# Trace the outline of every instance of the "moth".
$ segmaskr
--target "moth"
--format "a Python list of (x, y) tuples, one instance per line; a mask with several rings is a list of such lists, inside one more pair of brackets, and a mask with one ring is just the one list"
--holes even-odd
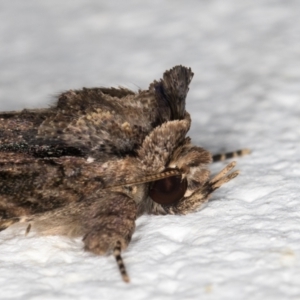
[(85, 250), (99, 255), (114, 254), (123, 279), (127, 283), (129, 279), (120, 253), (128, 246), (135, 228), (135, 220), (143, 214), (185, 214), (199, 210), (215, 190), (238, 175), (238, 171), (233, 171), (235, 161), (229, 164), (212, 179), (208, 167), (211, 162), (249, 153), (247, 149), (220, 155), (212, 156), (210, 152), (191, 143), (191, 139), (187, 136), (191, 123), (191, 116), (185, 109), (185, 103), (193, 73), (191, 69), (179, 65), (165, 72), (162, 79), (151, 83), (148, 89), (135, 92), (125, 88), (84, 88), (80, 90), (70, 90), (60, 95), (55, 105), (49, 108), (0, 113), (0, 230), (4, 230), (15, 223), (23, 223), (27, 225), (26, 234), (33, 228), (42, 235), (66, 235), (72, 237), (82, 236)]

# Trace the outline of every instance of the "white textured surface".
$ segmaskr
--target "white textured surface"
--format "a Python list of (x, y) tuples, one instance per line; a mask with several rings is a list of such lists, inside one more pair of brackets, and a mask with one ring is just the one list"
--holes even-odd
[[(254, 151), (250, 156), (237, 160), (241, 175), (216, 193), (206, 209), (187, 216), (144, 216), (137, 221), (137, 229), (129, 248), (123, 255), (132, 281), (129, 285), (121, 282), (113, 257), (96, 257), (82, 250), (82, 243), (58, 237), (24, 237), (24, 231), (8, 230), (0, 233), (0, 273), (1, 299), (250, 299), (300, 299), (300, 293), (300, 144), (300, 1), (254, 1), (250, 0), (176, 1), (116, 1), (82, 0), (64, 1), (16, 0), (0, 4), (0, 109), (5, 110), (47, 106), (56, 94), (66, 89), (87, 86), (123, 85), (134, 89), (147, 87), (151, 80), (160, 78), (163, 71), (177, 64), (191, 66), (195, 75), (188, 98), (188, 110), (192, 113), (193, 125), (190, 134), (196, 144), (202, 145), (213, 152), (249, 147)], [(225, 164), (219, 163), (211, 167), (214, 173), (219, 171)]]

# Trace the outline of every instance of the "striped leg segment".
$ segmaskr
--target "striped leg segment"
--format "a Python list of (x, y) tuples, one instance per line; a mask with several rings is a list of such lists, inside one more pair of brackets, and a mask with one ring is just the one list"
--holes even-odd
[(249, 149), (245, 148), (246, 149), (243, 149), (231, 152), (221, 154), (217, 154), (213, 155), (213, 162), (223, 161), (229, 159), (238, 157), (250, 154), (251, 151)]
[(121, 256), (121, 243), (118, 241), (113, 251), (113, 254), (116, 260), (122, 277), (123, 281), (128, 283), (130, 280), (128, 274), (127, 274), (125, 266), (123, 260)]

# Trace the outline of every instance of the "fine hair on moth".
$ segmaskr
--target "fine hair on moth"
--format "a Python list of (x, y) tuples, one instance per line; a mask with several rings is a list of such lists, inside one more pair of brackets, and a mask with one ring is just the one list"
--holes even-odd
[(54, 106), (46, 109), (37, 109), (8, 112), (0, 112), (0, 230), (4, 230), (15, 223), (25, 223), (27, 235), (31, 229), (42, 235), (62, 235), (72, 237), (83, 237), (84, 249), (97, 255), (110, 254), (115, 256), (122, 277), (125, 282), (130, 281), (121, 254), (128, 246), (135, 228), (135, 220), (143, 214), (177, 214), (182, 215), (200, 210), (214, 191), (237, 176), (239, 172), (234, 170), (235, 162), (230, 163), (216, 175), (211, 177), (208, 166), (213, 162), (249, 154), (248, 149), (222, 154), (213, 155), (201, 147), (192, 144), (191, 139), (187, 136), (191, 123), (190, 114), (185, 110), (186, 98), (192, 78), (194, 74), (190, 68), (179, 65), (163, 73), (162, 79), (153, 81), (146, 90), (132, 91), (123, 87), (115, 88), (84, 88), (80, 90), (70, 90), (61, 94)]

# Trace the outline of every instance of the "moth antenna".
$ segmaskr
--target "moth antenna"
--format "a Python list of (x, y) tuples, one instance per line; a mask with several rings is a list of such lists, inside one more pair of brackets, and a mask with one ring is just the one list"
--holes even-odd
[(119, 240), (116, 244), (115, 248), (113, 250), (113, 254), (117, 262), (121, 275), (122, 278), (124, 282), (128, 283), (130, 280), (130, 279), (126, 271), (126, 269), (123, 260), (121, 256), (121, 244)]
[[(234, 161), (229, 164), (222, 170), (212, 179), (211, 179), (209, 183), (213, 191), (221, 186), (225, 183), (231, 180), (237, 176), (238, 176), (239, 172), (238, 170), (231, 173), (229, 173), (235, 166), (236, 164), (236, 162)], [(229, 174), (227, 174), (228, 172)]]
[(177, 169), (171, 169), (173, 170), (168, 170), (161, 173), (145, 176), (138, 180), (130, 182), (126, 182), (116, 185), (108, 186), (103, 189), (106, 189), (114, 187), (118, 187), (126, 185), (132, 185), (141, 184), (143, 183), (155, 181), (169, 177), (181, 175), (183, 174)]
[(230, 152), (217, 154), (213, 155), (213, 162), (223, 161), (229, 159), (242, 156), (247, 155), (251, 153), (251, 150), (246, 148)]
[(26, 237), (29, 233), (31, 229), (31, 223), (29, 223), (27, 227), (25, 233), (25, 235)]
[(20, 221), (20, 218), (16, 217), (15, 218), (5, 219), (0, 221), (0, 231), (2, 231), (6, 229), (10, 226)]

